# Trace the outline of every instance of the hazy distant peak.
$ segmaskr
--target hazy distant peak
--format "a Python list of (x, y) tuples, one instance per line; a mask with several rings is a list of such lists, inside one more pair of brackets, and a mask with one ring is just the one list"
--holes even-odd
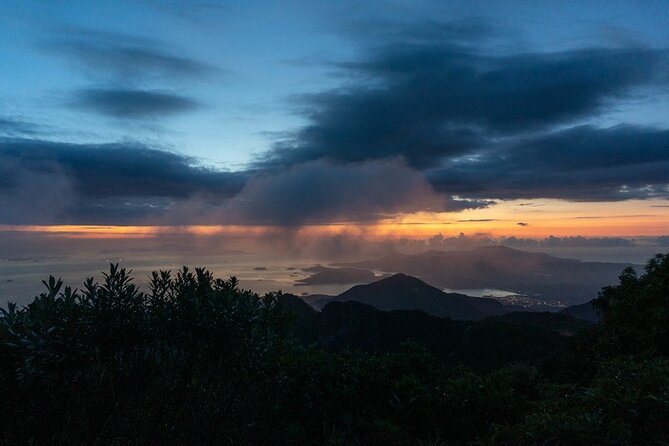
[(415, 281), (419, 282), (424, 283), (424, 282), (417, 278), (413, 276), (411, 276), (400, 272), (394, 274), (389, 277), (377, 281), (377, 283), (403, 282), (406, 281)]
[(388, 256), (380, 259), (341, 264), (341, 266), (363, 268), (370, 270), (393, 271), (401, 271), (440, 288), (461, 289), (474, 289), (489, 288), (508, 291), (527, 296), (531, 296), (551, 304), (577, 304), (593, 299), (602, 287), (614, 283), (622, 270), (629, 265), (612, 263), (592, 262), (556, 257), (540, 252), (524, 251), (502, 246), (482, 246), (474, 249), (455, 251), (444, 251), (432, 250), (417, 254)]
[(380, 288), (391, 286), (397, 288), (405, 288), (409, 287), (413, 288), (417, 287), (441, 291), (418, 278), (413, 276), (402, 273), (396, 273), (391, 276), (366, 285), (360, 285), (360, 286)]
[(492, 251), (508, 253), (519, 253), (523, 252), (523, 251), (505, 246), (499, 245), (485, 245), (487, 246), (482, 246), (474, 248), (473, 251)]

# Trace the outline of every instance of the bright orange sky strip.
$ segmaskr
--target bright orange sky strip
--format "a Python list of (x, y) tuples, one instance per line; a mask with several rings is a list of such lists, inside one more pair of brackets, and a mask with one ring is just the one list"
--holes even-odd
[[(478, 234), (495, 237), (510, 236), (533, 238), (556, 236), (624, 237), (641, 236), (656, 236), (669, 234), (669, 201), (630, 201), (611, 203), (577, 203), (554, 200), (542, 200), (522, 201), (506, 201), (486, 209), (474, 210), (457, 213), (424, 213), (404, 214), (373, 222), (340, 222), (328, 224), (308, 225), (292, 229), (298, 234), (313, 236), (325, 236), (345, 233), (374, 238), (427, 238), (439, 233), (449, 237), (462, 232), (470, 236)], [(34, 225), (0, 225), (0, 231), (38, 233), (67, 238), (144, 238), (181, 235), (210, 236), (223, 235), (245, 237), (261, 236), (276, 231), (285, 231), (286, 228), (267, 225), (202, 225), (166, 226), (64, 225), (38, 226)]]

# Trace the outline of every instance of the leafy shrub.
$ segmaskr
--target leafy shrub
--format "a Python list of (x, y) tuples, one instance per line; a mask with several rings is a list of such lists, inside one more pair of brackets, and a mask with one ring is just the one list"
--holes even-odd
[(523, 421), (515, 425), (499, 427), (493, 437), (498, 444), (551, 444), (558, 445), (581, 444), (665, 444), (669, 434), (669, 426), (666, 422), (669, 416), (669, 362), (665, 359), (649, 359), (640, 361), (632, 357), (619, 357), (601, 364), (597, 373), (588, 387), (579, 387), (572, 384), (548, 386), (545, 394), (532, 410), (527, 412)]
[[(237, 279), (220, 280), (204, 269), (154, 272), (147, 293), (136, 288), (127, 270), (113, 264), (101, 283), (86, 279), (81, 290), (72, 290), (53, 278), (44, 282), (46, 290), (23, 309), (11, 303), (0, 314), (0, 441), (4, 444), (181, 444), (321, 445), (564, 444), (665, 444), (669, 434), (669, 366), (667, 334), (669, 256), (658, 256), (650, 262), (641, 278), (626, 270), (618, 286), (605, 288), (597, 301), (605, 319), (601, 329), (580, 333), (564, 355), (538, 348), (525, 362), (499, 367), (499, 335), (522, 339), (522, 328), (495, 323), (470, 323), (478, 335), (468, 356), (494, 354), (477, 362), (476, 371), (435, 358), (422, 346), (408, 342), (396, 353), (335, 350), (300, 344), (290, 333), (309, 339), (318, 331), (309, 312), (290, 313), (300, 302), (277, 293), (259, 295), (238, 288)], [(291, 324), (303, 316), (305, 325), (295, 332)]]
[(620, 285), (604, 288), (595, 304), (602, 310), (604, 332), (602, 348), (610, 350), (636, 354), (641, 352), (669, 356), (669, 254), (659, 254), (649, 261), (642, 276), (638, 278), (634, 269), (628, 268), (620, 275)]
[(289, 325), (287, 315), (277, 304), (278, 295), (271, 294), (261, 298), (251, 292), (238, 290), (235, 277), (223, 282), (199, 267), (194, 273), (185, 268), (173, 276), (165, 271), (153, 274), (149, 293), (140, 292), (125, 269), (112, 265), (102, 284), (87, 279), (81, 292), (66, 288), (61, 292), (62, 282), (51, 278), (45, 284), (48, 289), (24, 309), (9, 305), (0, 318), (0, 388), (4, 400), (2, 417), (6, 442), (77, 443), (142, 441), (147, 442), (244, 441), (271, 397), (269, 389), (279, 380)]

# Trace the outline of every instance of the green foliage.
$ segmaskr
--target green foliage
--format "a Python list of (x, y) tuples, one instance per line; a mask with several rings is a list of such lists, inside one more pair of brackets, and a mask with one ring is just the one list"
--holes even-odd
[(669, 434), (669, 424), (665, 422), (669, 416), (669, 362), (665, 359), (651, 359), (639, 361), (632, 357), (620, 357), (603, 362), (588, 387), (579, 387), (572, 384), (548, 385), (546, 392), (533, 409), (526, 414), (524, 420), (516, 425), (499, 427), (493, 437), (497, 444), (559, 444), (563, 445), (578, 444), (665, 444)]
[(620, 285), (604, 288), (595, 303), (603, 313), (603, 348), (624, 353), (636, 353), (645, 352), (649, 354), (669, 355), (669, 254), (659, 254), (649, 261), (642, 276), (638, 278), (633, 268), (628, 268), (620, 275)]
[(407, 341), (396, 353), (323, 349), (316, 344), (305, 346), (292, 337), (310, 339), (319, 329), (311, 324), (313, 314), (293, 299), (274, 292), (263, 297), (238, 288), (237, 279), (220, 280), (204, 269), (153, 272), (147, 293), (134, 286), (130, 272), (113, 264), (101, 284), (87, 278), (80, 290), (71, 290), (53, 277), (44, 282), (46, 290), (23, 309), (11, 304), (0, 310), (0, 438), (1, 444), (123, 444), (378, 445), (524, 444), (666, 444), (669, 432), (669, 361), (666, 357), (668, 256), (658, 256), (650, 262), (642, 278), (626, 270), (618, 286), (604, 289), (597, 303), (605, 316), (602, 328), (582, 332), (556, 354), (548, 344), (522, 357), (523, 361), (499, 367), (514, 341), (500, 342), (500, 338), (523, 340), (523, 326), (493, 321), (471, 323), (469, 348), (474, 370), (434, 356), (422, 346)]
[(9, 305), (0, 318), (0, 390), (3, 397), (2, 419), (5, 424), (2, 434), (6, 443), (124, 443), (131, 439), (141, 442), (214, 442), (246, 439), (248, 427), (257, 419), (259, 408), (267, 407), (266, 390), (278, 380), (285, 351), (288, 315), (277, 306), (278, 295), (271, 294), (261, 298), (251, 292), (238, 290), (236, 278), (221, 281), (198, 267), (194, 273), (185, 268), (174, 275), (167, 271), (153, 273), (149, 294), (140, 292), (125, 269), (112, 264), (101, 285), (88, 278), (80, 292), (66, 288), (61, 292), (62, 282), (51, 277), (45, 284), (48, 289), (24, 309)]

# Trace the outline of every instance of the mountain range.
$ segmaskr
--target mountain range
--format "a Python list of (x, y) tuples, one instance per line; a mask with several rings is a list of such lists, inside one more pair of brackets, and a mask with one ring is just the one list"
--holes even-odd
[(523, 251), (501, 246), (485, 246), (466, 251), (430, 251), (418, 254), (394, 254), (373, 260), (339, 264), (337, 266), (394, 272), (401, 272), (421, 279), (439, 288), (462, 289), (477, 289), (492, 288), (534, 297), (550, 304), (580, 304), (595, 298), (603, 286), (616, 283), (619, 275), (624, 268), (634, 265), (619, 263), (589, 262), (555, 257), (547, 254)]
[[(372, 284), (356, 287), (328, 302), (318, 311), (296, 296), (288, 294), (281, 297), (281, 304), (295, 316), (294, 335), (302, 342), (327, 349), (351, 348), (369, 351), (398, 351), (407, 340), (415, 341), (443, 360), (483, 369), (500, 366), (510, 362), (531, 360), (558, 352), (566, 346), (570, 337), (591, 325), (586, 321), (561, 313), (536, 312), (509, 312), (502, 314), (495, 304), (478, 307), (468, 300), (479, 299), (461, 295), (444, 293), (412, 277), (399, 274)], [(423, 302), (430, 302), (443, 313), (471, 316), (472, 320), (458, 320), (448, 317), (438, 317), (417, 309), (407, 309), (384, 311), (359, 301), (343, 300), (348, 297), (380, 303), (385, 291), (394, 288), (395, 292), (382, 307), (387, 308), (401, 305), (410, 306), (410, 299), (415, 299), (416, 308)], [(406, 289), (411, 291), (404, 301), (397, 299)], [(498, 315), (481, 317), (487, 310)], [(420, 296), (423, 292), (428, 293), (424, 301)], [(444, 301), (437, 305), (437, 300)]]
[[(444, 292), (428, 284), (417, 278), (400, 273), (368, 284), (354, 286), (346, 291), (336, 296), (322, 295), (315, 295), (303, 296), (299, 298), (318, 312), (331, 303), (352, 301), (368, 305), (382, 311), (405, 310), (419, 310), (434, 316), (456, 320), (479, 320), (490, 317), (498, 317), (512, 313), (517, 315), (525, 313), (533, 313), (552, 314), (545, 311), (538, 311), (532, 308), (503, 304), (494, 299), (468, 296), (460, 293), (450, 293)], [(559, 314), (597, 324), (601, 319), (590, 301), (583, 304), (574, 305), (561, 309)], [(516, 316), (516, 320), (520, 317), (528, 318), (531, 316)]]
[(326, 296), (318, 296), (307, 300), (316, 308), (322, 308), (330, 302), (341, 302), (354, 301), (368, 305), (380, 310), (421, 310), (431, 315), (458, 320), (478, 320), (486, 317), (502, 315), (509, 312), (523, 310), (519, 307), (504, 305), (493, 299), (472, 297), (458, 293), (446, 293), (428, 284), (417, 278), (400, 273), (365, 285), (357, 285), (334, 297)]

